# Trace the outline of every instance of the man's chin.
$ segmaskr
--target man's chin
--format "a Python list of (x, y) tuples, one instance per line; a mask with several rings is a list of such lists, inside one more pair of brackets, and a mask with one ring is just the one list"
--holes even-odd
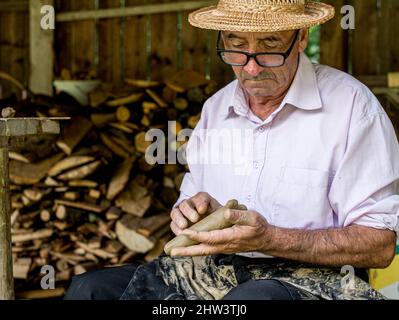
[(272, 95), (273, 91), (274, 92), (276, 91), (269, 87), (266, 89), (264, 85), (262, 86), (245, 86), (245, 90), (252, 96), (268, 96)]

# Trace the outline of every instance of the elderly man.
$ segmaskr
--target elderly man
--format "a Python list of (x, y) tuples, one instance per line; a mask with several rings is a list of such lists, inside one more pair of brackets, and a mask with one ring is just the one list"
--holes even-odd
[[(66, 298), (82, 298), (241, 299), (320, 299), (383, 298), (362, 280), (360, 272), (368, 268), (386, 268), (395, 256), (396, 234), (399, 230), (399, 198), (397, 194), (399, 177), (399, 148), (391, 122), (373, 94), (363, 85), (349, 75), (326, 66), (312, 64), (304, 53), (308, 40), (308, 27), (326, 22), (334, 16), (334, 9), (328, 5), (298, 0), (220, 0), (217, 6), (202, 9), (190, 15), (190, 21), (194, 26), (220, 31), (217, 51), (224, 63), (232, 66), (237, 79), (209, 99), (204, 106), (201, 119), (194, 132), (188, 150), (190, 171), (183, 181), (180, 197), (171, 213), (171, 228), (176, 235), (184, 234), (199, 243), (190, 247), (173, 249), (170, 257), (160, 257), (157, 262), (137, 269), (131, 266), (88, 274), (75, 280)], [(253, 132), (249, 139), (234, 139), (234, 146), (252, 147), (244, 160), (245, 172), (238, 172), (236, 163), (190, 163), (191, 159), (209, 149), (213, 135), (201, 134), (210, 130), (238, 130)], [(208, 232), (194, 232), (187, 228), (233, 198), (246, 205), (248, 210), (228, 210), (225, 217), (234, 227)], [(339, 267), (350, 265), (355, 271), (352, 291), (344, 289)], [(148, 277), (150, 273), (155, 274), (151, 281)]]

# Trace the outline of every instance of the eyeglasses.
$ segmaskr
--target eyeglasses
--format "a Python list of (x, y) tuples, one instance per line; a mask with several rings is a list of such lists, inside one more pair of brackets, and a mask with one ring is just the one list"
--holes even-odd
[(252, 54), (242, 51), (226, 50), (219, 48), (219, 44), (221, 37), (221, 32), (219, 32), (216, 51), (223, 62), (231, 66), (246, 66), (249, 62), (252, 57), (260, 67), (280, 67), (284, 65), (286, 60), (290, 55), (298, 38), (299, 30), (297, 30), (293, 41), (288, 50), (284, 53), (271, 53), (261, 52)]

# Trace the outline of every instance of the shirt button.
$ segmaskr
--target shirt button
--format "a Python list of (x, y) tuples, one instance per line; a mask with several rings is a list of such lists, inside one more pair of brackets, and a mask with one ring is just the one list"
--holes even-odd
[(264, 127), (266, 126), (261, 126), (259, 129), (260, 132), (264, 132), (266, 128)]
[(249, 194), (246, 199), (248, 203), (249, 202), (250, 202), (252, 198), (251, 194), (250, 196)]
[(255, 161), (254, 163), (254, 167), (255, 169), (259, 169), (259, 165), (260, 166), (258, 161)]

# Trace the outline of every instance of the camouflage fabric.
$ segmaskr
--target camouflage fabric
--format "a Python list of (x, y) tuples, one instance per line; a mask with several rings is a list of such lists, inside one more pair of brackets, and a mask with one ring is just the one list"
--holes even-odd
[[(312, 300), (322, 299), (329, 300), (382, 300), (386, 298), (375, 290), (366, 282), (354, 275), (350, 284), (346, 286), (345, 275), (340, 275), (340, 269), (330, 268), (321, 268), (289, 261), (271, 259), (269, 263), (263, 259), (261, 263), (248, 263), (248, 260), (235, 255), (230, 255), (224, 264), (218, 264), (213, 256), (199, 257), (183, 257), (173, 258), (166, 256), (159, 257), (157, 262), (160, 274), (167, 285), (175, 287), (179, 293), (188, 300), (220, 300), (232, 289), (247, 278), (256, 280), (271, 279), (286, 282), (298, 288), (304, 293), (303, 299)], [(243, 274), (245, 279), (238, 282), (237, 278), (243, 278)]]

